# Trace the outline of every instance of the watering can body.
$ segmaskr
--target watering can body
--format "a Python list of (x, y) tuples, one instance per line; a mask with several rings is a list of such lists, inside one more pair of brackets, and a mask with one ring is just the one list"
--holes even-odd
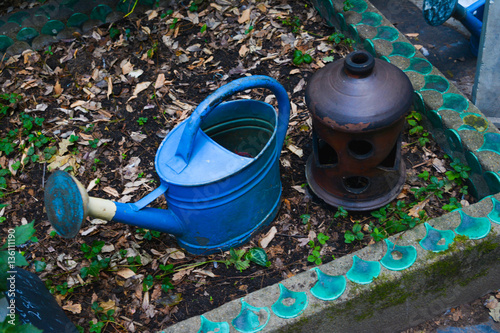
[[(281, 189), (279, 166), (279, 158), (288, 124), (290, 105), (286, 91), (276, 80), (265, 76), (252, 76), (233, 81), (217, 90), (199, 105), (190, 117), (172, 130), (159, 147), (155, 161), (156, 169), (161, 181), (161, 186), (137, 202), (125, 204), (89, 197), (89, 205), (69, 204), (67, 208), (58, 209), (64, 202), (59, 198), (64, 195), (57, 184), (65, 179), (67, 183), (64, 188), (72, 187), (73, 177), (61, 172), (54, 173), (55, 180), (49, 179), (45, 197), (49, 219), (61, 236), (74, 236), (81, 226), (68, 226), (67, 218), (56, 215), (75, 214), (75, 210), (82, 210), (76, 219), (88, 215), (173, 234), (181, 247), (194, 254), (208, 254), (238, 246), (247, 241), (254, 233), (274, 219), (279, 208)], [(234, 94), (252, 88), (266, 88), (271, 90), (277, 98), (279, 111), (267, 103), (251, 100), (222, 101)], [(160, 195), (165, 195), (168, 206), (165, 210), (145, 207)], [(82, 199), (77, 195), (76, 201), (85, 201), (85, 194), (81, 194)]]

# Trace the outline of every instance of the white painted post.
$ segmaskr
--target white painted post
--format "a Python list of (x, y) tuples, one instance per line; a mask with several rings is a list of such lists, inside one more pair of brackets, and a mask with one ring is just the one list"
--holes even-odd
[(500, 127), (500, 30), (500, 0), (486, 0), (485, 5), (482, 28), (478, 56), (475, 81), (472, 94), (472, 101), (481, 111), (495, 126)]

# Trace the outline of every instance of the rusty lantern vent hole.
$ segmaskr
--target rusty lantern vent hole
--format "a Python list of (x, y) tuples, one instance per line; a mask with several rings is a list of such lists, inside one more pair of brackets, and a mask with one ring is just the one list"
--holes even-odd
[(389, 154), (380, 165), (381, 167), (389, 169), (395, 169), (396, 167), (396, 162), (398, 150), (398, 143), (396, 143), (393, 148)]
[(353, 140), (348, 143), (348, 148), (351, 154), (352, 155), (357, 158), (360, 159), (366, 158), (370, 156), (373, 152), (373, 145), (369, 142), (365, 140)]
[(364, 192), (368, 187), (370, 184), (370, 182), (368, 178), (363, 176), (351, 176), (343, 179), (343, 184), (346, 190), (354, 194), (360, 194)]
[(337, 153), (328, 143), (321, 139), (318, 139), (318, 161), (320, 165), (336, 165), (338, 162), (338, 155)]

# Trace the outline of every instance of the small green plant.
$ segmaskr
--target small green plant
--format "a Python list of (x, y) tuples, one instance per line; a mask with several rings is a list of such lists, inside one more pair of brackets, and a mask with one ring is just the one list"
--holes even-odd
[(198, 6), (195, 1), (192, 1), (188, 9), (190, 12), (194, 12), (198, 11)]
[(148, 118), (146, 117), (139, 117), (139, 120), (138, 118), (137, 123), (140, 125), (138, 126), (142, 126), (145, 125), (148, 120)]
[(335, 218), (343, 217), (341, 218), (347, 218), (348, 214), (348, 212), (341, 206), (340, 205), (337, 209), (337, 211), (334, 215), (334, 219)]
[(341, 33), (337, 32), (334, 32), (333, 34), (328, 37), (328, 40), (333, 43), (338, 44), (342, 43), (345, 39), (345, 35)]
[(158, 47), (158, 43), (159, 42), (155, 41), (152, 46), (147, 52), (147, 57), (150, 59), (152, 59), (155, 53), (157, 53)]
[(55, 291), (56, 290), (63, 296), (74, 291), (74, 288), (68, 288), (68, 284), (69, 283), (65, 282), (61, 285), (59, 285), (55, 287)]
[(222, 262), (227, 266), (234, 265), (236, 269), (237, 269), (241, 272), (246, 269), (250, 267), (250, 261), (260, 265), (264, 267), (268, 267), (272, 264), (267, 260), (267, 255), (263, 249), (259, 248), (252, 248), (247, 253), (245, 249), (236, 250), (233, 248), (230, 249), (230, 258)]
[(303, 223), (303, 224), (307, 224), (310, 220), (311, 217), (310, 214), (302, 214), (300, 217)]
[(311, 256), (310, 254), (307, 259), (308, 261), (316, 264), (317, 265), (321, 265), (322, 261), (320, 253), (321, 247), (321, 246), (315, 244), (314, 240), (310, 240), (308, 243), (308, 244), (312, 250)]
[(86, 267), (82, 267), (80, 270), (80, 277), (85, 278), (89, 275), (90, 275), (94, 277), (98, 277), (101, 271), (108, 268), (110, 263), (111, 258), (106, 258), (100, 259), (94, 258), (91, 262), (90, 266)]
[(101, 253), (102, 248), (106, 243), (103, 241), (93, 241), (92, 245), (82, 244), (81, 246), (81, 250), (84, 254), (84, 257), (91, 260), (90, 266), (81, 268), (80, 273), (81, 277), (85, 278), (89, 275), (96, 277), (99, 275), (100, 271), (109, 267), (110, 258), (105, 258), (101, 259), (97, 256)]
[[(281, 19), (282, 24), (286, 26), (288, 26), (292, 28), (292, 32), (295, 34), (299, 33), (301, 28), (301, 22), (299, 17), (297, 16), (295, 16), (292, 18)], [(280, 19), (280, 17), (277, 18)]]
[(169, 28), (173, 30), (173, 28), (174, 30), (177, 22), (178, 22), (178, 18), (174, 18), (172, 22), (169, 26)]
[(343, 3), (343, 11), (345, 12), (350, 10), (354, 8), (354, 4), (352, 4), (351, 0), (344, 0)]
[(95, 333), (101, 333), (106, 327), (110, 323), (114, 323), (115, 321), (114, 316), (115, 310), (111, 309), (103, 313), (103, 307), (99, 306), (98, 302), (92, 302), (91, 308), (96, 316), (96, 320), (89, 321), (89, 331)]
[(113, 26), (111, 27), (110, 27), (108, 31), (109, 33), (110, 39), (114, 40), (115, 39), (120, 36), (121, 32), (119, 29)]
[(364, 238), (364, 234), (362, 231), (362, 225), (357, 222), (353, 225), (352, 230), (347, 230), (344, 235), (345, 241), (345, 243), (351, 243), (355, 241), (360, 241)]
[(322, 246), (326, 244), (326, 241), (328, 241), (330, 237), (322, 233), (319, 233), (316, 238), (319, 244), (317, 246), (314, 240), (309, 240), (308, 244), (312, 250), (311, 255), (308, 256), (307, 260), (317, 265), (321, 265), (322, 263), (322, 258), (320, 253), (321, 249)]
[(83, 129), (85, 133), (89, 133), (93, 131), (95, 126), (95, 124), (91, 123), (93, 124), (89, 124), (85, 127)]
[(267, 260), (267, 255), (265, 251), (261, 248), (255, 247), (256, 248), (252, 248), (245, 254), (245, 258), (261, 266), (266, 267), (270, 267), (271, 263), (271, 262)]
[(458, 200), (457, 198), (452, 197), (451, 199), (450, 197), (450, 202), (442, 207), (443, 210), (450, 212), (456, 209), (458, 209), (462, 207), (462, 206)]
[(99, 159), (95, 158), (94, 159), (94, 164), (92, 166), (92, 170), (95, 172), (97, 170), (97, 166), (99, 165), (101, 161)]
[(420, 126), (420, 122), (422, 119), (422, 115), (416, 111), (412, 111), (406, 118), (407, 122), (408, 123), (410, 127), (409, 131), (409, 135), (416, 136), (418, 136), (418, 140), (419, 144), (423, 147), (424, 146), (431, 141), (428, 137), (430, 133), (426, 132), (421, 124)]
[(137, 228), (136, 231), (138, 233), (142, 235), (144, 239), (149, 240), (151, 240), (153, 237), (158, 238), (161, 236), (161, 232), (152, 230), (149, 230), (141, 228)]
[(446, 172), (445, 175), (446, 175), (448, 180), (453, 181), (459, 186), (462, 186), (466, 181), (469, 177), (469, 171), (472, 169), (468, 166), (464, 165), (457, 161), (455, 161), (450, 163), (450, 165), (453, 169)]
[(95, 138), (97, 139), (89, 140), (88, 142), (90, 147), (95, 148), (93, 149), (97, 148), (98, 142), (99, 144), (99, 139)]
[(154, 283), (154, 277), (151, 275), (147, 275), (147, 276), (143, 281), (143, 292), (145, 292), (149, 290), (153, 287)]
[(244, 249), (236, 250), (232, 247), (230, 250), (230, 258), (225, 261), (226, 266), (234, 265), (236, 269), (237, 269), (241, 272), (246, 269), (250, 267), (250, 260), (244, 257), (246, 252)]
[(90, 246), (85, 243), (82, 244), (80, 248), (83, 253), (84, 253), (84, 257), (88, 259), (92, 259), (96, 257), (101, 251), (106, 242), (103, 241), (93, 241), (92, 245)]
[(51, 48), (51, 45), (49, 45), (47, 50), (45, 50), (44, 54), (52, 55), (54, 54)]
[(158, 276), (155, 277), (160, 280), (161, 280), (161, 287), (163, 291), (167, 292), (170, 290), (174, 289), (174, 287), (168, 275), (172, 274), (174, 271), (174, 265), (170, 264), (166, 265), (161, 265), (160, 263), (159, 267), (162, 272), (162, 274)]
[(6, 115), (10, 109), (13, 109), (16, 103), (22, 100), (22, 96), (18, 94), (12, 93), (6, 94), (8, 93), (3, 93), (5, 94), (0, 94), (0, 114), (2, 117)]
[(134, 256), (131, 256), (126, 258), (127, 261), (129, 265), (130, 269), (136, 272), (138, 267), (140, 267), (142, 264), (141, 257), (138, 255)]
[(312, 63), (313, 59), (310, 54), (305, 53), (305, 55), (302, 51), (298, 50), (295, 50), (293, 54), (293, 58), (292, 63), (297, 66), (299, 66), (303, 63), (309, 64)]
[(206, 31), (207, 27), (207, 25), (205, 24), (201, 27), (200, 32), (202, 34)]
[(71, 143), (75, 143), (78, 142), (79, 138), (79, 137), (75, 135), (71, 135), (69, 138), (69, 140)]
[[(4, 243), (0, 248), (0, 296), (3, 292), (8, 290), (7, 285), (8, 271), (20, 266), (28, 266), (28, 262), (22, 253), (16, 250), (15, 248), (28, 242), (33, 240), (33, 236), (35, 232), (34, 221), (24, 225), (16, 226), (13, 231), (8, 233), (5, 238)], [(3, 326), (0, 322), (0, 328)]]

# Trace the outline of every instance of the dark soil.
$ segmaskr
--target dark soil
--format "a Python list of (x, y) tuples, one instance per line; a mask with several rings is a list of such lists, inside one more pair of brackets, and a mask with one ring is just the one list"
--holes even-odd
[[(271, 0), (263, 2), (268, 10), (257, 15), (250, 30), (238, 21), (238, 15), (229, 10), (221, 14), (211, 7), (206, 9), (198, 25), (181, 18), (171, 29), (171, 16), (161, 17), (169, 8), (157, 10), (160, 15), (149, 20), (141, 15), (118, 22), (111, 28), (119, 30), (121, 36), (111, 40), (108, 26), (98, 28), (91, 34), (52, 46), (51, 51), (28, 54), (1, 64), (0, 84), (4, 92), (22, 94), (23, 100), (15, 106), (13, 113), (0, 119), (1, 139), (11, 130), (22, 127), (20, 113), (39, 104), (47, 104), (47, 110), (30, 113), (46, 120), (38, 131), (54, 140), (46, 146), (55, 146), (72, 134), (80, 137), (75, 154), (66, 154), (75, 161), (59, 167), (71, 172), (86, 186), (98, 179), (99, 183), (89, 191), (90, 196), (119, 200), (131, 179), (124, 178), (124, 168), (132, 158), (141, 158), (134, 181), (147, 180), (131, 193), (130, 202), (135, 202), (160, 184), (154, 168), (156, 150), (169, 130), (188, 117), (191, 111), (215, 89), (245, 74), (263, 74), (275, 78), (284, 86), (296, 107), (290, 122), (287, 142), (304, 150), (300, 157), (283, 147), (280, 166), (283, 191), (281, 208), (274, 222), (251, 240), (244, 248), (255, 247), (272, 226), (279, 231), (265, 250), (272, 265), (267, 269), (254, 264), (242, 272), (221, 263), (208, 263), (168, 275), (173, 286), (171, 291), (162, 290), (160, 279), (146, 293), (143, 282), (148, 276), (163, 276), (159, 265), (173, 264), (175, 268), (209, 261), (228, 259), (228, 253), (206, 256), (195, 256), (183, 252), (169, 234), (152, 234), (135, 227), (119, 224), (84, 224), (84, 234), (69, 240), (53, 235), (43, 204), (44, 185), (49, 175), (48, 164), (54, 160), (27, 164), (10, 177), (2, 202), (8, 205), (3, 213), (8, 220), (0, 226), (2, 230), (34, 220), (38, 242), (23, 247), (29, 262), (45, 261), (48, 267), (38, 274), (54, 292), (55, 297), (64, 308), (79, 303), (82, 311), (66, 311), (73, 322), (89, 331), (89, 321), (99, 316), (92, 309), (91, 304), (111, 301), (116, 322), (107, 322), (104, 331), (156, 331), (193, 316), (199, 315), (232, 300), (313, 267), (307, 259), (311, 251), (306, 241), (321, 232), (330, 237), (321, 252), (324, 263), (357, 250), (374, 241), (370, 235), (370, 222), (377, 223), (370, 213), (350, 213), (347, 218), (333, 218), (338, 209), (325, 204), (308, 190), (304, 173), (305, 163), (312, 150), (310, 117), (304, 102), (304, 84), (323, 64), (322, 57), (333, 55), (337, 60), (351, 51), (345, 44), (335, 45), (330, 53), (317, 48), (334, 30), (326, 26), (307, 2), (299, 1), (288, 3)], [(432, 140), (423, 147), (417, 143), (418, 136), (408, 134), (406, 127), (403, 138), (403, 154), (407, 169), (407, 182), (399, 199), (409, 204), (417, 202), (410, 188), (425, 186), (425, 181), (416, 175), (426, 171), (442, 180), (447, 177), (431, 166), (436, 158), (449, 170), (449, 160)], [(80, 268), (91, 265), (80, 248), (101, 240), (115, 248), (100, 255), (111, 259), (118, 267), (105, 269), (96, 277), (80, 278)], [(432, 196), (424, 209), (426, 219), (442, 215), (445, 211), (441, 208), (454, 197), (465, 202), (474, 202), (473, 198), (459, 194), (459, 188), (455, 184), (445, 191), (442, 199)], [(304, 51), (311, 50), (315, 60), (312, 64), (292, 65), (291, 58), (294, 49), (282, 37), (297, 38), (296, 48)], [(343, 234), (352, 227), (356, 220), (364, 226), (365, 236), (361, 241), (346, 244)], [(131, 250), (152, 261), (146, 264), (129, 264), (119, 256), (119, 250)], [(7, 168), (11, 162), (21, 159), (23, 151), (18, 149), (10, 155), (0, 154), (0, 167)], [(123, 73), (123, 62), (127, 60), (143, 73), (137, 79)], [(261, 41), (262, 48), (240, 57), (241, 46)], [(200, 30), (207, 19), (223, 22), (224, 28)], [(136, 275), (129, 278), (118, 276), (115, 271), (124, 268), (136, 268)], [(136, 85), (143, 82), (152, 82), (149, 87), (130, 100)], [(246, 94), (255, 99), (265, 100), (267, 92), (258, 89)], [(296, 18), (302, 23), (298, 32), (283, 21)], [(167, 83), (158, 89), (153, 89), (159, 74), (164, 74)], [(177, 50), (165, 44), (165, 35), (179, 44)], [(181, 17), (188, 17), (187, 8), (172, 8)], [(66, 282), (75, 289), (66, 293), (57, 288)], [(151, 205), (166, 208), (166, 200), (160, 197)], [(97, 107), (86, 104), (78, 109), (77, 101), (102, 103)], [(232, 38), (239, 34), (246, 38), (239, 44)], [(134, 140), (136, 133), (145, 134), (146, 140)], [(22, 84), (35, 79), (36, 85), (28, 88)], [(252, 4), (240, 3), (239, 13)], [(200, 44), (196, 51), (185, 51), (194, 44)], [(189, 55), (189, 61), (181, 62), (181, 54)], [(304, 214), (310, 214), (309, 222), (303, 224)], [(88, 143), (98, 138), (97, 148)], [(19, 133), (18, 142), (27, 139)], [(108, 98), (108, 83), (113, 82)]]

